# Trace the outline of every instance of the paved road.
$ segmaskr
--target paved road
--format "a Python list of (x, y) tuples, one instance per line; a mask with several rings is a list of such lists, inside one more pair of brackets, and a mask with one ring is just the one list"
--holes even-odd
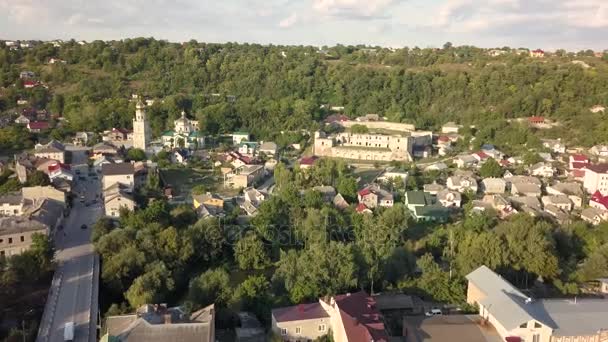
[[(87, 207), (76, 198), (69, 217), (65, 218), (63, 231), (58, 231), (55, 238), (57, 268), (52, 289), (47, 302), (37, 341), (44, 342), (55, 342), (64, 341), (64, 326), (66, 322), (74, 322), (75, 328), (75, 341), (96, 341), (97, 311), (98, 307), (97, 300), (99, 269), (98, 258), (95, 254), (90, 239), (92, 225), (100, 216), (102, 212), (100, 201), (96, 204)], [(77, 193), (84, 194), (86, 203), (93, 201), (100, 192), (101, 186), (99, 180), (94, 180), (87, 177), (87, 181), (77, 181), (75, 189)], [(83, 224), (87, 225), (87, 229), (80, 229)]]

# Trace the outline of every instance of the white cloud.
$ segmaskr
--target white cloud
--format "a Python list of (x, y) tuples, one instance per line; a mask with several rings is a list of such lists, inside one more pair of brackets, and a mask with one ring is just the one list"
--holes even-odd
[(391, 5), (396, 3), (398, 1), (392, 0), (313, 0), (312, 9), (324, 16), (351, 18), (370, 18), (385, 15), (384, 11)]
[(296, 13), (293, 13), (284, 19), (279, 22), (279, 27), (283, 28), (287, 28), (291, 27), (297, 23), (298, 19), (298, 17)]

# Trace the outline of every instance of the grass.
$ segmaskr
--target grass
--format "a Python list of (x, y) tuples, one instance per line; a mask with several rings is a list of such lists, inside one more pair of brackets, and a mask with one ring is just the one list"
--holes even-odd
[(198, 185), (203, 185), (207, 187), (211, 190), (215, 189), (218, 183), (217, 177), (210, 171), (202, 171), (186, 168), (179, 168), (177, 169), (164, 169), (160, 170), (161, 179), (165, 185), (170, 186), (174, 189), (176, 196), (183, 197), (188, 197), (194, 187)]
[(353, 175), (357, 178), (361, 178), (359, 182), (359, 186), (370, 183), (384, 171), (381, 169), (358, 168), (354, 171)]

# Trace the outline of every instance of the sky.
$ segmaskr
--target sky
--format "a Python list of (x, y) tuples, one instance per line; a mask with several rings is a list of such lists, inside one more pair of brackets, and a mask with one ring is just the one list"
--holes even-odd
[(360, 44), (396, 47), (441, 47), (447, 40), (455, 45), (473, 45), (483, 47), (524, 47), (551, 50), (562, 48), (575, 51), (583, 49), (608, 50), (608, 0), (102, 0), (0, 0), (0, 39), (41, 39), (111, 40), (136, 37), (152, 37), (178, 42), (194, 39), (200, 42), (244, 42), (268, 44), (310, 45)]

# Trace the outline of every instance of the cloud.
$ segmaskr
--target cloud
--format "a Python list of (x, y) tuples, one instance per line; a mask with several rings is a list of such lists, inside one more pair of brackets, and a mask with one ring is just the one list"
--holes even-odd
[(393, 0), (313, 0), (312, 6), (313, 10), (322, 15), (328, 17), (334, 17), (346, 19), (361, 19), (380, 18), (388, 16), (384, 11), (399, 1)]
[(297, 23), (298, 19), (298, 17), (296, 13), (293, 13), (284, 19), (279, 22), (279, 27), (283, 28), (287, 28), (291, 27)]

